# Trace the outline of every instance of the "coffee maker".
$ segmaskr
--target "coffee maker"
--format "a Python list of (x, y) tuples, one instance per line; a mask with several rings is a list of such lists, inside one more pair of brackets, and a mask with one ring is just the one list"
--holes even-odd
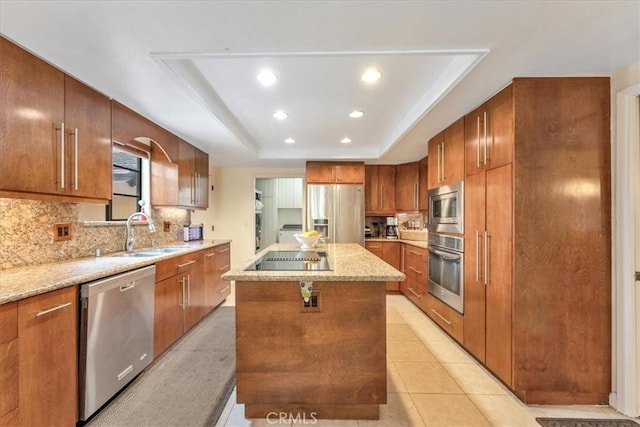
[(389, 239), (398, 239), (399, 237), (398, 226), (398, 218), (394, 217), (386, 217), (386, 238)]

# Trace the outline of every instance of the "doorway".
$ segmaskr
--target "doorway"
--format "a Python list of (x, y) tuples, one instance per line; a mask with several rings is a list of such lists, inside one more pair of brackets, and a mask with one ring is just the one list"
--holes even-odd
[[(285, 177), (281, 178), (255, 178), (256, 201), (256, 225), (255, 230), (256, 252), (276, 243), (290, 243), (294, 233), (302, 232), (303, 216), (303, 178), (296, 178)], [(257, 207), (261, 208), (259, 213)]]

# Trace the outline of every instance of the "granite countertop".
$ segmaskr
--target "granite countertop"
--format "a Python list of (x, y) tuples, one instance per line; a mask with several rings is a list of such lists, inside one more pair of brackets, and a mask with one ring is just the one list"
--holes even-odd
[(303, 281), (311, 279), (321, 281), (400, 281), (405, 279), (405, 275), (358, 244), (321, 244), (315, 250), (326, 250), (331, 271), (243, 271), (250, 265), (269, 251), (278, 250), (300, 250), (299, 244), (274, 244), (261, 251), (241, 266), (222, 275), (222, 279), (226, 280), (247, 281)]
[(228, 243), (230, 240), (176, 242), (166, 246), (182, 248), (177, 252), (162, 254), (146, 257), (126, 257), (110, 254), (98, 257), (85, 257), (63, 262), (44, 264), (33, 266), (0, 270), (0, 305), (6, 303), (55, 290), (99, 279), (119, 273), (154, 264), (162, 260), (209, 248)]
[(423, 241), (403, 239), (397, 239), (375, 238), (367, 238), (366, 237), (365, 242), (399, 242), (426, 249), (428, 247), (428, 243), (427, 241)]

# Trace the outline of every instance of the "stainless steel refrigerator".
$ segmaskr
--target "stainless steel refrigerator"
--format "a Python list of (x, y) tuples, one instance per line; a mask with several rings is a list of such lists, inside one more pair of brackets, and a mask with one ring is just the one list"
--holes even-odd
[(364, 247), (364, 224), (365, 220), (364, 213), (364, 186), (355, 184), (307, 184), (307, 229), (317, 229), (328, 243), (358, 243)]

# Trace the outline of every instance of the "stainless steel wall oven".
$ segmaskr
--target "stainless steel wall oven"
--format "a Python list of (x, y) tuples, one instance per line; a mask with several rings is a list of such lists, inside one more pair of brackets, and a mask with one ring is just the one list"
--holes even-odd
[(464, 309), (464, 239), (460, 237), (430, 233), (428, 237), (429, 265), (428, 263), (428, 289), (430, 293), (463, 315)]

